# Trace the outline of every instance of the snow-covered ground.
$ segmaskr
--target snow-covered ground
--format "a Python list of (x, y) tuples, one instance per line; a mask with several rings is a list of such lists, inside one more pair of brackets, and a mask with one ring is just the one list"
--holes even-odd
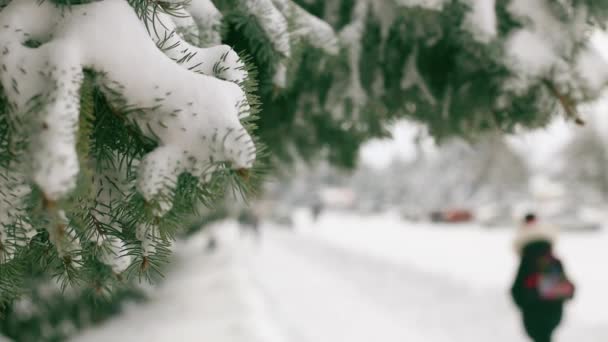
[[(514, 230), (512, 226), (501, 229), (485, 229), (473, 224), (459, 225), (403, 222), (397, 215), (389, 214), (374, 216), (345, 215), (333, 213), (322, 216), (319, 222), (312, 224), (306, 213), (298, 213), (297, 229), (304, 233), (342, 247), (399, 264), (411, 266), (419, 270), (446, 277), (471, 289), (484, 290), (508, 290), (516, 270), (517, 260), (512, 245)], [(605, 308), (608, 303), (608, 272), (602, 271), (608, 259), (608, 229), (600, 232), (565, 232), (560, 235), (556, 248), (559, 256), (563, 259), (567, 272), (577, 284), (577, 299), (569, 306), (569, 313), (573, 318), (589, 323), (596, 323), (608, 325), (608, 317), (605, 313)]]
[[(217, 251), (210, 253), (204, 252), (205, 236), (201, 235), (178, 246), (175, 266), (163, 284), (153, 291), (150, 302), (128, 308), (124, 314), (78, 337), (76, 341), (99, 341), (113, 339), (129, 341), (298, 342), (420, 341), (429, 342), (525, 342), (516, 313), (507, 294), (516, 263), (510, 245), (511, 233), (508, 229), (486, 230), (473, 226), (445, 226), (406, 223), (391, 214), (367, 217), (327, 212), (315, 223), (303, 212), (295, 218), (295, 229), (265, 225), (260, 243), (238, 237), (235, 224), (225, 223), (215, 227), (224, 234)], [(604, 342), (608, 340), (608, 317), (600, 311), (607, 303), (608, 277), (600, 271), (606, 259), (607, 233), (569, 234), (562, 238), (558, 248), (579, 288), (577, 299), (569, 306), (566, 318), (556, 337), (556, 342), (582, 341), (589, 342)]]
[(207, 236), (200, 234), (185, 242), (175, 245), (175, 259), (164, 283), (157, 288), (150, 290), (150, 300), (145, 303), (127, 306), (122, 314), (101, 325), (86, 331), (72, 340), (85, 342), (104, 341), (154, 342), (191, 341), (220, 342), (284, 342), (272, 325), (273, 320), (268, 318), (264, 301), (250, 280), (246, 262), (247, 244), (239, 241), (236, 223), (228, 222), (218, 227), (220, 248), (213, 252), (206, 251)]

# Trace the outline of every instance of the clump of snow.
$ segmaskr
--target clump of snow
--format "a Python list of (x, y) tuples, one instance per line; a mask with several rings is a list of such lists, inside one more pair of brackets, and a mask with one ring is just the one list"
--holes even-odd
[(174, 10), (172, 14), (172, 18), (174, 23), (176, 27), (176, 31), (180, 36), (183, 39), (191, 44), (198, 45), (200, 39), (199, 36), (199, 29), (194, 19), (190, 13), (183, 7), (179, 7)]
[(465, 20), (465, 27), (470, 30), (474, 38), (481, 42), (486, 43), (493, 39), (497, 34), (497, 20), (495, 7), (496, 5), (496, 0), (468, 0), (471, 7), (470, 11), (469, 11)]
[(281, 88), (285, 88), (287, 84), (287, 67), (284, 62), (280, 62), (276, 67), (275, 73), (273, 77), (273, 84), (278, 87)]
[(113, 271), (117, 274), (119, 274), (128, 268), (132, 261), (132, 257), (129, 255), (123, 255), (124, 243), (118, 239), (114, 237), (107, 237), (101, 241), (101, 254), (99, 258), (101, 262), (111, 267)]
[(306, 40), (309, 44), (317, 48), (323, 49), (328, 54), (333, 55), (337, 54), (339, 49), (337, 37), (333, 29), (329, 24), (315, 16), (312, 15), (290, 0), (273, 0), (274, 4), (289, 21), (293, 23), (294, 28), (291, 34), (294, 37), (301, 37)]
[(419, 7), (427, 9), (436, 10), (442, 10), (444, 6), (449, 0), (396, 0), (397, 4), (402, 6), (409, 7)]
[(537, 77), (548, 72), (551, 68), (560, 59), (553, 45), (543, 37), (530, 30), (522, 29), (512, 35), (507, 42), (507, 49), (508, 53), (513, 59), (515, 63), (514, 67), (521, 71), (526, 75), (533, 77)]
[(201, 47), (208, 47), (218, 45), (221, 43), (221, 35), (220, 33), (222, 16), (211, 0), (193, 0), (186, 3), (185, 6), (186, 11), (189, 12), (198, 27), (198, 31), (199, 41), (197, 45)]
[(205, 48), (201, 48), (191, 45), (178, 34), (178, 27), (175, 23), (179, 20), (174, 16), (162, 12), (148, 18), (148, 27), (154, 27), (150, 35), (154, 41), (165, 54), (173, 59), (182, 66), (189, 70), (240, 84), (248, 77), (244, 64), (238, 55), (230, 46), (224, 45), (218, 45)]
[[(554, 44), (567, 44), (568, 42), (564, 41), (563, 38), (568, 35), (569, 30), (565, 29), (563, 25), (555, 16), (552, 12), (547, 0), (527, 1), (529, 0), (512, 0), (508, 7), (508, 11), (517, 18), (521, 20), (529, 29), (538, 34), (543, 36)], [(568, 25), (574, 25), (577, 24), (573, 22)]]
[[(292, 38), (300, 38), (304, 40), (314, 47), (322, 49), (329, 54), (337, 54), (339, 49), (337, 37), (331, 26), (322, 20), (310, 14), (291, 0), (244, 0), (242, 2), (246, 11), (256, 18), (258, 23), (262, 28), (271, 42), (276, 52), (288, 59), (291, 55), (291, 46), (293, 42)], [(276, 71), (273, 80), (274, 85), (280, 88), (284, 88), (287, 83), (287, 72), (285, 61), (279, 61), (276, 67)]]
[[(298, 37), (314, 47), (324, 50), (326, 53), (334, 55), (338, 53), (339, 49), (338, 39), (332, 27), (324, 21), (312, 15), (290, 0), (241, 0), (245, 11), (255, 18), (272, 44), (275, 51), (285, 58), (291, 57), (291, 46)], [(281, 60), (277, 62), (275, 75), (273, 77), (273, 85), (283, 89), (287, 83), (287, 71), (285, 61)]]
[[(586, 6), (576, 6), (572, 4), (560, 4), (568, 7), (567, 19), (560, 18), (546, 0), (533, 1), (521, 0), (512, 0), (508, 7), (509, 12), (525, 26), (513, 32), (506, 42), (505, 47), (507, 54), (506, 64), (518, 75), (518, 79), (507, 82), (507, 87), (519, 91), (525, 91), (531, 83), (543, 78), (554, 80), (557, 87), (562, 87), (572, 99), (579, 99), (584, 98), (587, 92), (597, 93), (606, 82), (606, 68), (598, 64), (599, 58), (586, 47), (588, 27), (587, 19), (588, 13)], [(568, 61), (573, 58), (577, 61), (574, 70), (570, 67)], [(589, 71), (601, 66), (598, 74), (594, 75)]]
[(272, 0), (244, 0), (243, 3), (247, 11), (257, 19), (258, 23), (262, 28), (272, 43), (275, 50), (286, 57), (291, 57), (291, 52), (290, 39), (288, 31), (288, 24), (286, 19), (273, 3)]
[(597, 51), (594, 48), (590, 47), (581, 52), (578, 57), (574, 70), (577, 76), (581, 79), (581, 83), (586, 87), (588, 91), (595, 93), (599, 92), (608, 82), (608, 61)]
[(80, 240), (73, 228), (69, 226), (69, 222), (63, 210), (59, 210), (56, 215), (55, 222), (52, 222), (46, 227), (49, 234), (49, 240), (55, 247), (60, 258), (70, 256), (70, 261), (73, 266), (79, 266), (78, 262), (82, 259), (81, 255), (75, 252), (81, 250)]

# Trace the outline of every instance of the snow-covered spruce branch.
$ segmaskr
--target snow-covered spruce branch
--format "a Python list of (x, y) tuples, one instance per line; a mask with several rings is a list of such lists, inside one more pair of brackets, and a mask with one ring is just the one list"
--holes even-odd
[(276, 88), (287, 88), (287, 72), (289, 59), (294, 56), (294, 47), (302, 41), (311, 46), (322, 50), (329, 54), (336, 55), (339, 49), (339, 41), (332, 27), (326, 22), (302, 9), (298, 4), (291, 0), (228, 0), (222, 4), (222, 11), (229, 13), (237, 27), (250, 31), (246, 38), (250, 40), (262, 39), (265, 46), (253, 46), (253, 53), (259, 52), (267, 58), (271, 56), (271, 65), (273, 73), (272, 82)]
[[(154, 207), (153, 216), (161, 217), (171, 210), (173, 190), (181, 173), (187, 173), (206, 183), (215, 169), (224, 163), (235, 169), (250, 169), (255, 161), (256, 148), (252, 138), (239, 120), (249, 115), (251, 109), (245, 93), (239, 85), (245, 81), (248, 73), (236, 54), (227, 45), (202, 49), (190, 46), (174, 32), (176, 24), (163, 13), (140, 20), (133, 8), (124, 0), (110, 0), (71, 7), (68, 12), (48, 2), (39, 3), (35, 0), (11, 1), (0, 13), (0, 65), (0, 80), (11, 109), (11, 121), (22, 123), (19, 139), (27, 142), (27, 157), (18, 157), (15, 171), (27, 173), (25, 183), (33, 182), (41, 191), (50, 209), (75, 190), (81, 169), (77, 149), (80, 106), (80, 89), (84, 79), (83, 68), (97, 72), (96, 81), (110, 103), (125, 109), (125, 124), (130, 121), (146, 136), (159, 145), (143, 157), (137, 171), (136, 190)], [(67, 221), (48, 226), (50, 237), (60, 255), (78, 249), (78, 240), (66, 233)], [(155, 45), (161, 34), (174, 48), (161, 50)], [(10, 202), (10, 212), (18, 212), (22, 197)], [(62, 209), (53, 209), (53, 215), (58, 217), (57, 222), (67, 220)], [(144, 247), (151, 243), (146, 233), (138, 235)], [(0, 235), (5, 242), (6, 227), (14, 223), (5, 221)], [(147, 32), (146, 27), (164, 28), (161, 32)], [(110, 237), (97, 237), (104, 242), (116, 245)], [(14, 193), (2, 196), (7, 202)], [(24, 196), (29, 192), (21, 190), (20, 195)]]

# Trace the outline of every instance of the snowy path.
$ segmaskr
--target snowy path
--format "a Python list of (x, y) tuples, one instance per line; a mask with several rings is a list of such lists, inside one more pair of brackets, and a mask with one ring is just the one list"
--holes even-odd
[(309, 256), (318, 252), (315, 248), (301, 248), (308, 247), (292, 236), (284, 236), (280, 232), (266, 233), (263, 247), (252, 263), (252, 275), (271, 307), (278, 325), (282, 327), (284, 334), (290, 342), (322, 342), (347, 341), (352, 342), (385, 341), (420, 341), (427, 340), (415, 334), (415, 329), (403, 329), (397, 327), (405, 325), (389, 312), (378, 306), (374, 299), (362, 295), (359, 288), (348, 277), (344, 277), (344, 272), (335, 273), (332, 262), (341, 260), (329, 260), (327, 252), (311, 260)]
[[(385, 261), (347, 251), (306, 236), (275, 230), (267, 230), (263, 246), (252, 263), (253, 276), (272, 308), (271, 312), (284, 329), (284, 334), (292, 342), (375, 341), (391, 342), (397, 341), (468, 342), (472, 341), (515, 342), (524, 341), (517, 316), (510, 304), (506, 292), (475, 289), (471, 290), (450, 280), (419, 272), (406, 266), (391, 264)], [(608, 330), (566, 321), (565, 326), (556, 336), (556, 342), (568, 342), (583, 338), (585, 342), (608, 341)]]
[(220, 236), (220, 248), (210, 253), (205, 251), (207, 238), (203, 233), (187, 241), (178, 243), (175, 248), (175, 255), (171, 269), (165, 281), (156, 288), (150, 289), (150, 299), (146, 302), (127, 306), (123, 313), (98, 326), (88, 329), (72, 340), (76, 342), (104, 342), (108, 341), (125, 342), (285, 342), (265, 311), (266, 305), (250, 281), (249, 272), (244, 266), (245, 257), (241, 251), (248, 246), (236, 238), (236, 224), (226, 222), (222, 227), (226, 236)]
[[(350, 226), (350, 243), (343, 243), (345, 231), (331, 231), (326, 227), (316, 227), (317, 231), (301, 232), (265, 227), (260, 245), (253, 245), (249, 239), (239, 239), (235, 224), (230, 222), (219, 225), (227, 238), (220, 241), (218, 250), (210, 254), (204, 252), (205, 235), (177, 244), (175, 261), (165, 282), (151, 291), (150, 301), (128, 307), (123, 314), (78, 336), (75, 341), (88, 342), (113, 340), (133, 342), (137, 341), (280, 342), (525, 342), (518, 318), (510, 303), (505, 289), (495, 286), (495, 280), (481, 286), (472, 286), (476, 281), (467, 282), (468, 277), (455, 276), (436, 266), (437, 259), (426, 260), (427, 267), (421, 268), (420, 258), (408, 259), (418, 253), (408, 248), (410, 256), (395, 258), (373, 253), (363, 253), (371, 248), (369, 221), (358, 231)], [(588, 323), (575, 317), (567, 317), (562, 329), (558, 332), (555, 342), (608, 342), (608, 326)], [(395, 230), (394, 235), (376, 224), (370, 233), (386, 235), (398, 248), (406, 242), (428, 245), (430, 230), (412, 231)], [(448, 239), (471, 238), (464, 231), (453, 235)], [(447, 244), (443, 250), (434, 252), (450, 257), (455, 251), (447, 251)], [(358, 244), (352, 239), (360, 239), (368, 244)], [(463, 274), (475, 274), (472, 268)], [(342, 216), (338, 222), (349, 222)], [(481, 267), (490, 261), (482, 259)], [(379, 245), (390, 246), (385, 240)]]

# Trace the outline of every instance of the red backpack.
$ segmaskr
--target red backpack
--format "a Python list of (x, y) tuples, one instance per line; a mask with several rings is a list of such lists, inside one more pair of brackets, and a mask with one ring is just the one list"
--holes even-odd
[(540, 256), (536, 261), (536, 267), (537, 271), (529, 275), (525, 280), (525, 287), (530, 289), (534, 288), (541, 300), (560, 301), (566, 300), (572, 298), (574, 294), (574, 286), (565, 274), (561, 261), (550, 253)]

